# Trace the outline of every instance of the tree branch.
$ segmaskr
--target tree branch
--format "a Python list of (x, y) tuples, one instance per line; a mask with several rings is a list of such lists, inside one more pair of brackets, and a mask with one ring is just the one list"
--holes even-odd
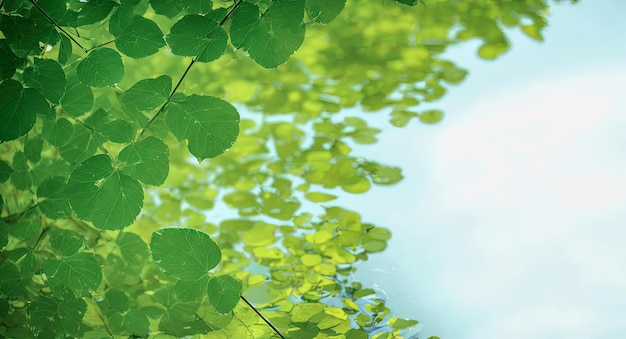
[(284, 335), (264, 316), (242, 295), (240, 297), (250, 308), (254, 310), (257, 315), (272, 329), (275, 333), (283, 339), (285, 339)]
[(52, 18), (43, 10), (35, 0), (30, 0), (30, 1), (47, 19), (56, 27), (61, 31), (72, 41), (85, 52), (87, 53), (89, 51), (84, 47), (76, 40), (66, 31)]

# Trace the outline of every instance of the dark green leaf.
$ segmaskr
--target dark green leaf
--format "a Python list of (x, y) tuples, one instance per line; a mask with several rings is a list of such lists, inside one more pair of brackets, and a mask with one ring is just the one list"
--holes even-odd
[(17, 57), (10, 49), (8, 43), (4, 40), (0, 40), (0, 81), (11, 78), (15, 73), (16, 68), (19, 68), (23, 62), (23, 59)]
[(64, 256), (68, 256), (72, 255), (76, 253), (81, 249), (84, 244), (83, 241), (83, 237), (78, 233), (73, 231), (60, 229), (54, 229), (49, 232), (50, 241), (52, 248), (60, 253)]
[(40, 200), (38, 205), (43, 214), (49, 218), (54, 219), (64, 218), (71, 215), (71, 211), (68, 199), (66, 179), (58, 176), (51, 176), (40, 184), (37, 190), (37, 195)]
[(224, 53), (228, 38), (226, 33), (219, 23), (206, 16), (196, 15), (187, 15), (179, 20), (173, 25), (167, 38), (167, 41), (174, 55), (191, 56), (200, 62), (209, 62), (218, 58)]
[(273, 0), (266, 12), (261, 15), (258, 7), (248, 2), (242, 2), (233, 15), (230, 30), (230, 35), (233, 45), (246, 51), (254, 61), (266, 68), (274, 68), (283, 63), (299, 48), (303, 41), (305, 33), (305, 27), (303, 23), (304, 9), (304, 1), (298, 0)]
[(122, 167), (122, 171), (145, 184), (157, 186), (162, 185), (167, 177), (169, 169), (169, 148), (158, 138), (149, 135), (149, 137), (129, 145), (122, 149), (118, 156), (118, 161), (125, 163)]
[(15, 55), (22, 58), (34, 54), (39, 53), (39, 34), (40, 34), (34, 21), (30, 19), (15, 15), (2, 15), (0, 18), (0, 29), (9, 42), (10, 48)]
[(66, 79), (64, 71), (59, 63), (50, 59), (43, 59), (35, 58), (33, 67), (30, 67), (25, 70), (23, 75), (25, 84), (30, 87), (38, 89), (44, 96), (48, 100), (53, 103), (59, 103), (65, 92), (66, 86)]
[(206, 96), (191, 95), (183, 100), (171, 102), (167, 107), (165, 119), (172, 133), (181, 141), (187, 139), (190, 152), (199, 159), (211, 158), (220, 155), (233, 145), (239, 132), (239, 115), (236, 109), (228, 103), (218, 98)]
[(187, 11), (191, 13), (202, 14), (206, 14), (212, 11), (213, 7), (213, 4), (211, 0), (183, 0), (183, 6)]
[(96, 87), (106, 87), (115, 85), (122, 80), (125, 71), (121, 56), (117, 51), (107, 48), (102, 48), (91, 51), (89, 55), (78, 64), (76, 73), (79, 80), (86, 85)]
[(143, 190), (139, 182), (131, 177), (112, 167), (110, 157), (100, 154), (83, 161), (72, 173), (68, 183), (68, 194), (71, 206), (79, 218), (92, 222), (97, 228), (113, 230), (121, 229), (131, 224), (140, 212), (143, 205)]
[(115, 44), (119, 51), (132, 58), (142, 58), (156, 53), (162, 47), (166, 45), (163, 39), (163, 34), (158, 25), (153, 21), (143, 17), (135, 15), (129, 21), (120, 32), (116, 34)]
[(94, 102), (94, 97), (91, 88), (81, 83), (76, 76), (68, 77), (68, 83), (65, 95), (64, 96), (61, 101), (61, 105), (64, 111), (75, 117), (79, 117), (88, 112), (92, 109)]
[(221, 260), (221, 251), (215, 242), (206, 234), (193, 229), (183, 228), (165, 228), (157, 231), (153, 233), (150, 246), (152, 253), (152, 257), (157, 264), (166, 274), (177, 277), (182, 280), (195, 281), (201, 279), (209, 273)]
[(37, 113), (42, 114), (48, 114), (50, 109), (49, 105), (45, 98), (35, 89), (29, 88), (23, 88), (22, 84), (15, 80), (9, 79), (0, 83), (0, 143), (16, 139), (28, 133), (36, 121)]
[(64, 257), (57, 259), (52, 258), (45, 261), (42, 266), (42, 271), (47, 277), (48, 283), (54, 294), (57, 291), (62, 291), (67, 287), (77, 297), (85, 296), (97, 289), (102, 279), (102, 271), (93, 254), (89, 253), (80, 252), (73, 255)]
[(342, 11), (345, 5), (345, 0), (305, 0), (305, 7), (308, 15), (311, 20), (321, 23), (326, 24), (334, 20), (337, 15)]
[(0, 183), (3, 183), (8, 180), (14, 171), (8, 163), (3, 160), (0, 160)]
[(142, 311), (136, 309), (132, 309), (124, 314), (123, 324), (124, 328), (134, 335), (139, 336), (143, 336), (147, 335), (150, 329), (150, 324), (148, 320), (147, 315)]
[(10, 262), (4, 262), (0, 267), (0, 275), (3, 279), (0, 279), (0, 290), (1, 294), (10, 297), (16, 297), (22, 294), (25, 285), (21, 278), (20, 273), (16, 265)]
[(43, 147), (43, 141), (38, 138), (32, 138), (27, 141), (24, 147), (24, 153), (29, 162), (36, 163), (41, 159), (41, 154)]
[(70, 58), (72, 54), (72, 43), (69, 38), (62, 34), (60, 37), (60, 43), (59, 48), (58, 61), (61, 65), (65, 65), (68, 61)]
[(150, 111), (160, 106), (165, 103), (172, 89), (172, 80), (168, 75), (163, 75), (154, 79), (144, 79), (139, 81), (121, 95), (120, 101), (124, 109), (140, 112)]
[(208, 284), (208, 293), (210, 302), (217, 312), (224, 314), (232, 311), (239, 301), (242, 290), (242, 283), (238, 280), (229, 275), (225, 275), (211, 278)]

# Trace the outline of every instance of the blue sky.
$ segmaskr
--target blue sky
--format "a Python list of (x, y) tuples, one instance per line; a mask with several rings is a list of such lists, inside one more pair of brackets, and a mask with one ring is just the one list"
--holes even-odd
[(358, 278), (382, 287), (397, 315), (420, 319), (424, 327), (423, 336), (438, 335), (443, 339), (526, 338), (588, 338), (619, 339), (626, 333), (626, 206), (626, 26), (626, 0), (584, 0), (576, 5), (563, 4), (553, 7), (543, 43), (531, 41), (517, 32), (511, 32), (513, 49), (496, 61), (488, 62), (475, 58), (476, 45), (454, 48), (447, 55), (470, 71), (467, 81), (451, 90), (438, 105), (446, 111), (446, 118), (436, 126), (413, 124), (401, 130), (387, 125), (377, 145), (360, 149), (372, 158), (402, 167), (406, 179), (395, 187), (378, 187), (362, 196), (342, 197), (339, 203), (364, 211), (363, 218), (390, 227), (395, 235), (388, 249), (361, 267)]

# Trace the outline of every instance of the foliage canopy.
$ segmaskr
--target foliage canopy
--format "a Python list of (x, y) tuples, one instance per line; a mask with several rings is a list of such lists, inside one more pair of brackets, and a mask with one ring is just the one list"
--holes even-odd
[(364, 221), (356, 211), (328, 204), (341, 192), (366, 193), (374, 185), (393, 185), (402, 179), (401, 169), (352, 154), (355, 144), (374, 144), (380, 130), (346, 108), (357, 107), (364, 111), (389, 111), (391, 125), (402, 127), (414, 119), (430, 124), (442, 120), (443, 112), (420, 105), (438, 100), (446, 91), (446, 84), (461, 83), (467, 72), (441, 56), (448, 46), (471, 39), (480, 39), (479, 56), (492, 60), (509, 48), (503, 27), (518, 27), (531, 38), (540, 40), (548, 6), (544, 0), (502, 2), (497, 0), (429, 1), (422, 5), (416, 0), (348, 2), (344, 0), (176, 0), (88, 0), (9, 0), (0, 2), (0, 244), (0, 337), (114, 337), (299, 338), (389, 338), (412, 334), (418, 321), (394, 317), (380, 295), (350, 277), (357, 263), (386, 248), (391, 231)]

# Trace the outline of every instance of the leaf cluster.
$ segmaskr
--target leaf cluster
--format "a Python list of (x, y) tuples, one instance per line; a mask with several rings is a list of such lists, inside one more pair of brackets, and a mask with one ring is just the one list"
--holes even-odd
[(539, 40), (547, 6), (542, 0), (531, 4), (476, 0), (470, 4), (430, 0), (424, 7), (417, 1), (368, 1), (366, 5), (338, 0), (241, 0), (217, 2), (192, 0), (137, 0), (41, 1), (12, 0), (0, 2), (0, 277), (0, 337), (183, 337), (199, 335), (209, 338), (393, 338), (414, 333), (417, 321), (395, 317), (376, 291), (352, 280), (357, 263), (385, 249), (392, 233), (385, 228), (362, 221), (359, 212), (330, 204), (342, 192), (361, 194), (376, 186), (395, 184), (402, 179), (401, 169), (356, 155), (359, 146), (375, 143), (381, 129), (342, 109), (358, 106), (366, 112), (390, 108), (391, 125), (404, 126), (414, 118), (424, 123), (437, 123), (444, 115), (435, 108), (416, 110), (417, 105), (438, 100), (446, 91), (446, 85), (461, 82), (467, 73), (440, 55), (447, 46), (472, 38), (482, 39), (479, 56), (492, 58), (509, 48), (502, 26), (518, 26), (528, 35)]

